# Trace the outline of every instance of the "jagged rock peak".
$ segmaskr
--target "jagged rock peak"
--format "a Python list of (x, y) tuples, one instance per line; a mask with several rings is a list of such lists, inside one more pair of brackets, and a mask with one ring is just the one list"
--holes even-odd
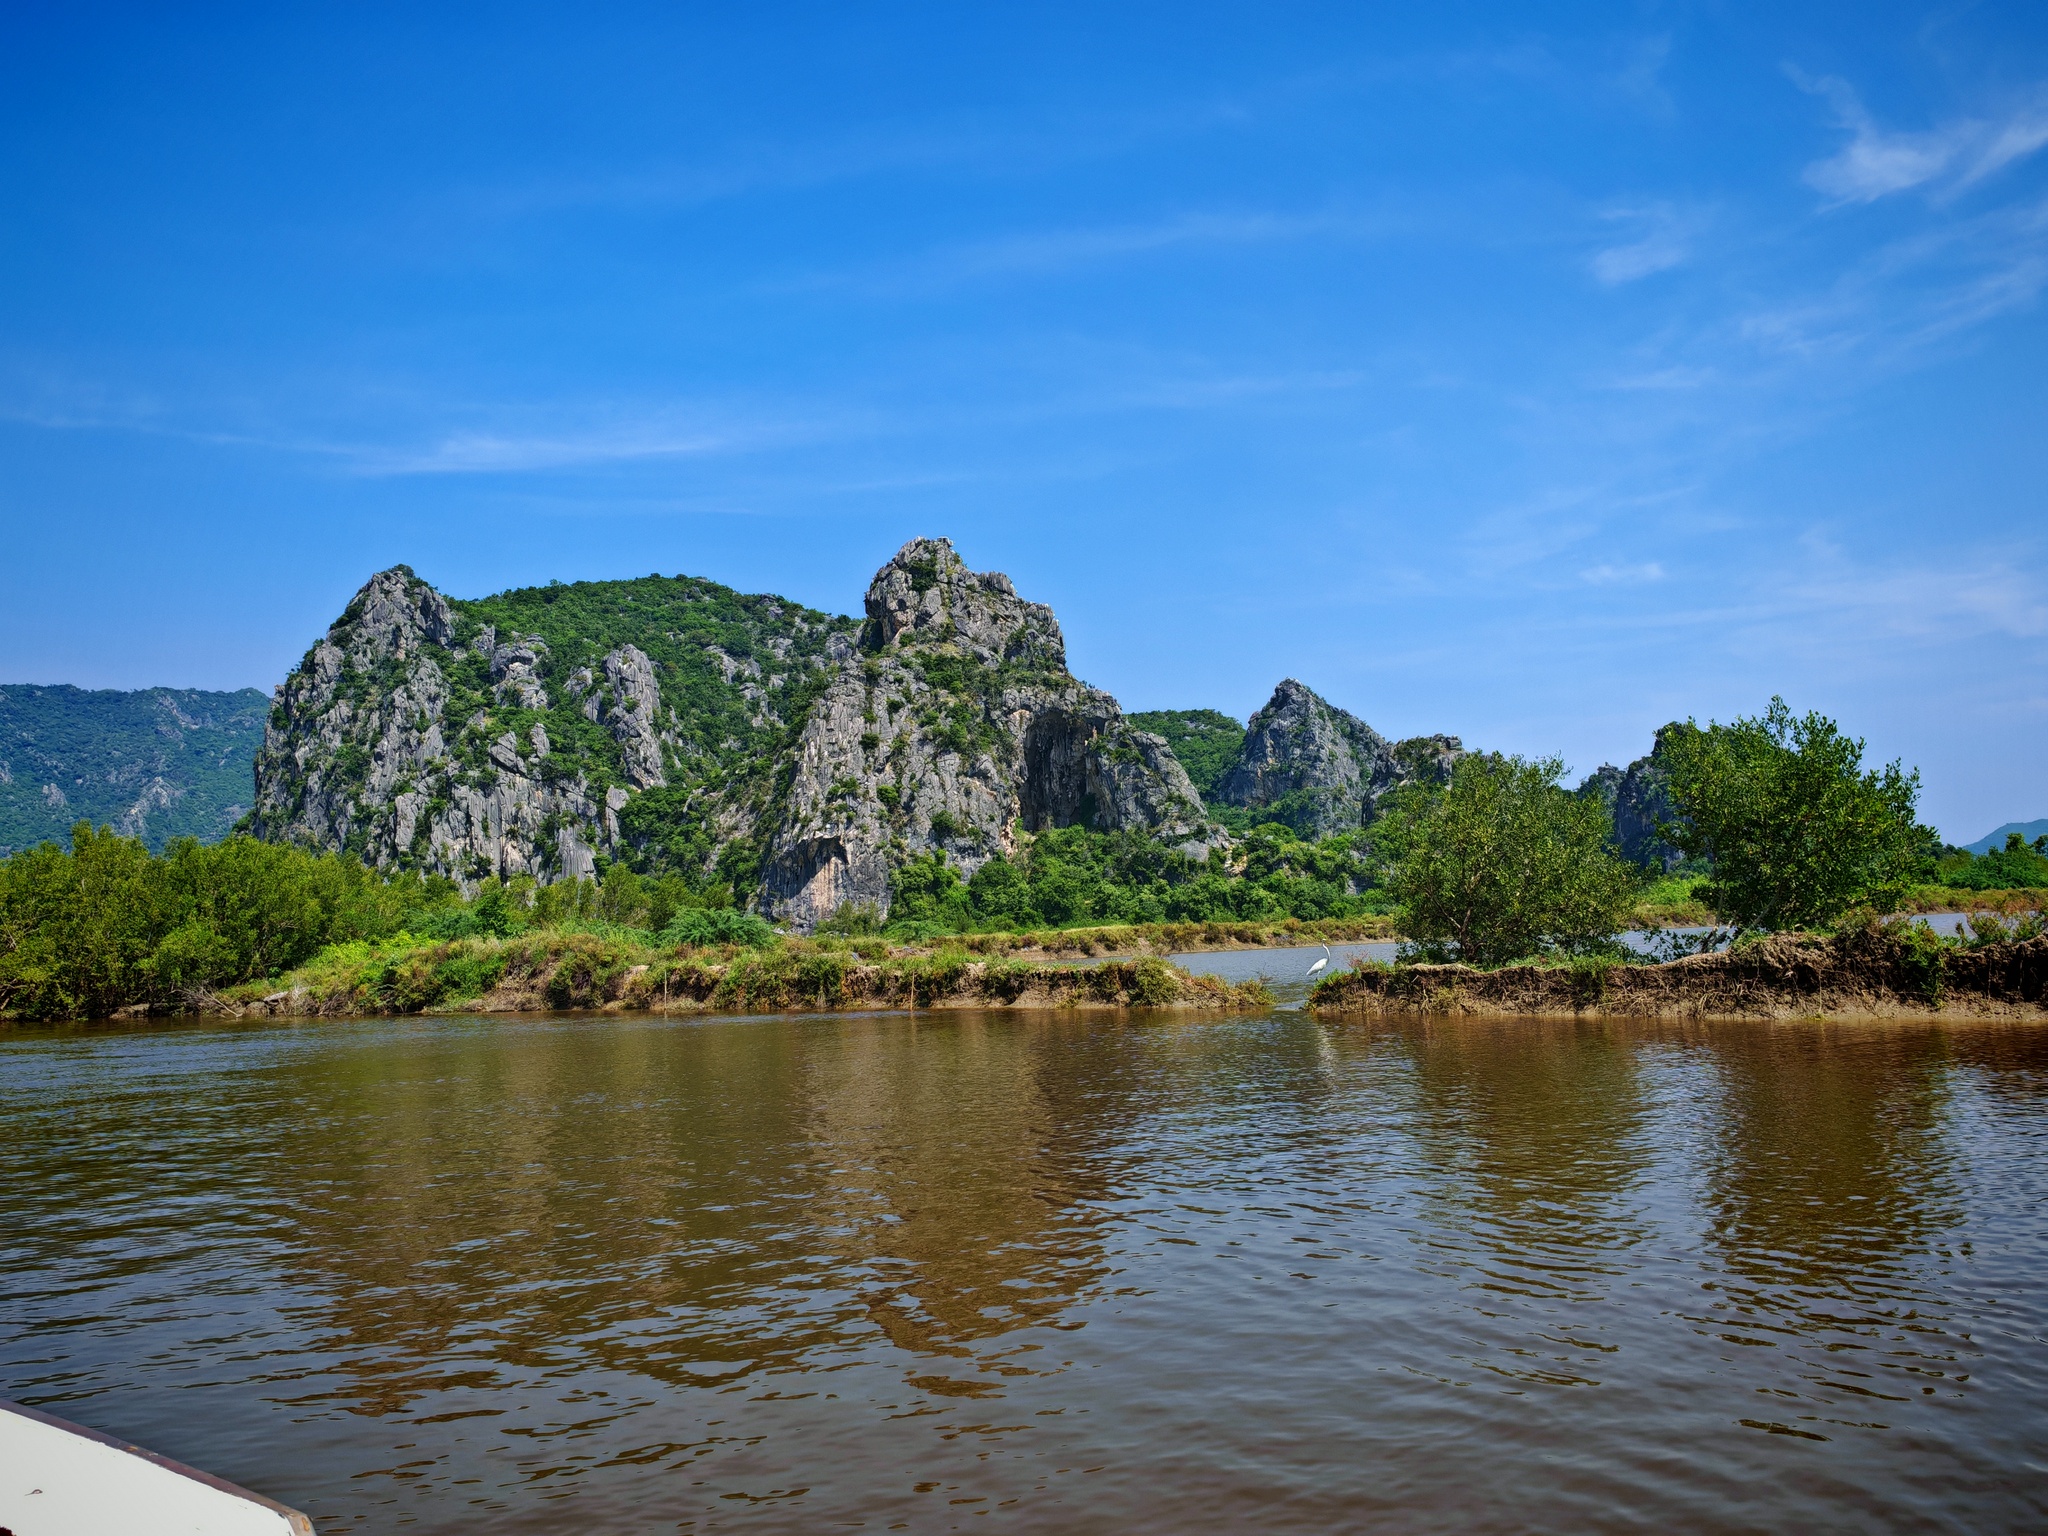
[(329, 639), (347, 649), (351, 655), (376, 659), (405, 656), (417, 650), (423, 642), (446, 647), (454, 633), (454, 618), (446, 600), (402, 563), (374, 575), (360, 587), (329, 632)]
[(654, 577), (519, 589), (480, 599), (446, 599), (403, 565), (373, 575), (277, 692), (255, 770), (257, 836), (319, 848), (352, 850), (376, 866), (415, 868), (470, 883), (489, 874), (550, 880), (591, 875), (598, 855), (709, 880), (712, 862), (731, 844), (766, 835), (779, 752), (819, 690), (852, 654), (854, 622), (690, 577)]
[(987, 665), (1020, 661), (1063, 671), (1066, 664), (1062, 633), (1050, 607), (1019, 599), (1009, 578), (1000, 572), (970, 572), (948, 539), (917, 538), (907, 543), (875, 575), (864, 600), (868, 622), (864, 638), (868, 650), (881, 651), (924, 645), (955, 644)]
[(1463, 749), (1457, 736), (1425, 736), (1392, 743), (1359, 718), (1335, 706), (1294, 678), (1282, 680), (1265, 706), (1251, 718), (1237, 761), (1220, 786), (1219, 797), (1226, 803), (1248, 808), (1286, 810), (1288, 820), (1306, 835), (1325, 836), (1370, 823), (1384, 794), (1398, 784), (1419, 780), (1441, 781)]
[(799, 739), (784, 809), (763, 865), (763, 904), (779, 919), (806, 929), (848, 903), (887, 912), (891, 872), (912, 859), (941, 854), (966, 878), (992, 858), (1016, 853), (1024, 836), (1077, 824), (1103, 830), (1142, 830), (1197, 857), (1223, 840), (1164, 739), (1132, 728), (1113, 698), (1078, 681), (1067, 672), (1060, 630), (1049, 607), (1020, 600), (1006, 575), (970, 572), (946, 539), (910, 541), (877, 574), (868, 592), (862, 656), (850, 659), (815, 705)]
[(1237, 763), (1220, 787), (1223, 800), (1239, 806), (1265, 808), (1291, 796), (1316, 802), (1302, 807), (1305, 829), (1323, 835), (1361, 825), (1376, 788), (1392, 781), (1397, 771), (1390, 743), (1360, 719), (1332, 705), (1300, 681), (1288, 677), (1279, 684), (1266, 705), (1251, 717)]

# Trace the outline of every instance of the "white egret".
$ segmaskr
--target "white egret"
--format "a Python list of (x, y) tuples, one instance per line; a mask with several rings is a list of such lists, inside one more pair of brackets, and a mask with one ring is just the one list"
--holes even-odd
[(1324, 954), (1311, 965), (1307, 973), (1308, 976), (1313, 977), (1325, 969), (1328, 965), (1331, 958), (1328, 945), (1323, 945)]

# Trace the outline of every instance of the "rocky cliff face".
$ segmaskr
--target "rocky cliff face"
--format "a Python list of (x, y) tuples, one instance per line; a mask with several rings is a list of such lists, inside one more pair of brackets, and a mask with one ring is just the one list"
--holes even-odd
[(1324, 836), (1355, 829), (1371, 822), (1381, 797), (1397, 785), (1419, 779), (1441, 781), (1463, 749), (1457, 737), (1429, 736), (1391, 743), (1363, 721), (1334, 706), (1293, 678), (1280, 682), (1267, 704), (1252, 717), (1235, 765), (1223, 779), (1217, 795), (1223, 804), (1278, 813), (1304, 835)]
[(1631, 763), (1625, 771), (1607, 763), (1586, 779), (1576, 792), (1602, 800), (1615, 822), (1615, 847), (1624, 857), (1637, 864), (1672, 870), (1684, 859), (1682, 852), (1665, 841), (1659, 833), (1659, 823), (1675, 819), (1667, 791), (1668, 775), (1661, 756), (1666, 734), (1675, 727), (1669, 724), (1658, 731), (1652, 753)]
[(526, 875), (544, 881), (592, 875), (600, 857), (732, 884), (778, 918), (806, 928), (848, 901), (887, 911), (890, 871), (905, 860), (940, 849), (966, 873), (1035, 830), (1072, 824), (1148, 829), (1197, 851), (1222, 839), (1163, 739), (1131, 728), (1112, 698), (1072, 678), (1052, 611), (1019, 598), (1004, 575), (971, 573), (944, 539), (909, 543), (871, 583), (864, 624), (683, 577), (530, 589), (472, 602), (447, 599), (403, 566), (373, 576), (277, 693), (256, 769), (255, 832), (265, 838), (357, 853), (372, 864), (475, 880)]
[(1132, 728), (1111, 696), (1082, 684), (1066, 671), (1063, 637), (1050, 609), (1021, 599), (1003, 574), (970, 572), (947, 540), (918, 539), (904, 546), (869, 585), (860, 654), (846, 661), (814, 707), (798, 741), (791, 783), (764, 867), (764, 903), (776, 916), (806, 927), (850, 902), (887, 910), (889, 872), (906, 859), (940, 849), (968, 876), (993, 854), (1015, 852), (1020, 835), (1076, 823), (1107, 830), (1142, 828), (1198, 853), (1223, 839), (1203, 814), (1200, 798), (1162, 738)]
[[(401, 565), (372, 577), (276, 694), (256, 769), (255, 833), (269, 839), (356, 853), (377, 866), (413, 868), (470, 883), (492, 875), (558, 879), (591, 875), (597, 858), (645, 854), (709, 878), (721, 851), (760, 836), (773, 793), (769, 750), (785, 740), (853, 643), (853, 622), (683, 577), (536, 588), (470, 603), (448, 600)], [(637, 828), (620, 817), (646, 791), (673, 791)]]

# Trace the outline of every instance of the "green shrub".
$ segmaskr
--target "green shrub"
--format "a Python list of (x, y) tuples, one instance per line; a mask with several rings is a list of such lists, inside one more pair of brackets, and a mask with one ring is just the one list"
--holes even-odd
[(1833, 721), (1814, 712), (1796, 720), (1782, 699), (1774, 698), (1763, 716), (1723, 725), (1669, 727), (1660, 742), (1668, 757), (1668, 793), (1679, 820), (1659, 827), (1662, 835), (1689, 856), (1711, 860), (1713, 876), (1697, 893), (1722, 918), (1745, 928), (1783, 929), (1829, 924), (1854, 907), (1890, 912), (1923, 864), (1930, 835), (1914, 821), (1920, 779), (1895, 762), (1875, 771), (1862, 770), (1863, 741), (1843, 735)]
[(1160, 1006), (1176, 1002), (1180, 995), (1180, 982), (1172, 967), (1165, 961), (1154, 957), (1138, 959), (1132, 966), (1128, 988), (1132, 1000), (1147, 1005)]
[(1612, 819), (1599, 800), (1575, 796), (1557, 786), (1562, 762), (1471, 754), (1457, 761), (1446, 787), (1398, 791), (1379, 835), (1400, 853), (1387, 883), (1401, 905), (1403, 927), (1421, 955), (1489, 966), (1546, 953), (1584, 954), (1608, 951), (1627, 917), (1637, 884), (1634, 870), (1611, 852)]
[(320, 855), (238, 836), (210, 846), (178, 839), (155, 858), (137, 841), (82, 823), (73, 829), (71, 849), (45, 844), (0, 862), (0, 1010), (30, 1018), (102, 1017), (133, 1003), (178, 1007), (194, 995), (291, 970), (333, 943), (389, 936), (419, 912), (447, 900), (454, 887), (409, 875), (388, 880), (346, 856)]
[(1889, 931), (1898, 944), (1898, 960), (1910, 983), (1930, 1005), (1939, 1006), (1943, 995), (1951, 946), (1935, 933), (1930, 925), (1924, 922), (1915, 922)]
[(665, 947), (727, 944), (750, 948), (764, 948), (777, 942), (778, 935), (770, 923), (756, 914), (727, 909), (688, 908), (678, 913), (658, 935), (658, 942)]

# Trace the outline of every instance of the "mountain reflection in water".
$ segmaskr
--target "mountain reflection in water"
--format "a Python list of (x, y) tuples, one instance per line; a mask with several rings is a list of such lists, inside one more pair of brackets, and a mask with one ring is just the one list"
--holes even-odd
[(1761, 1529), (2038, 1528), (2047, 1516), (2048, 1031), (1995, 1024), (1671, 1025), (1495, 1020), (1333, 1025), (1285, 1011), (1256, 1019), (957, 1013), (746, 1020), (468, 1019), (18, 1033), (0, 1038), (0, 1115), (10, 1172), (0, 1203), (0, 1393), (111, 1430), (304, 1507), (323, 1531), (939, 1530), (975, 1524), (1062, 1531)]

